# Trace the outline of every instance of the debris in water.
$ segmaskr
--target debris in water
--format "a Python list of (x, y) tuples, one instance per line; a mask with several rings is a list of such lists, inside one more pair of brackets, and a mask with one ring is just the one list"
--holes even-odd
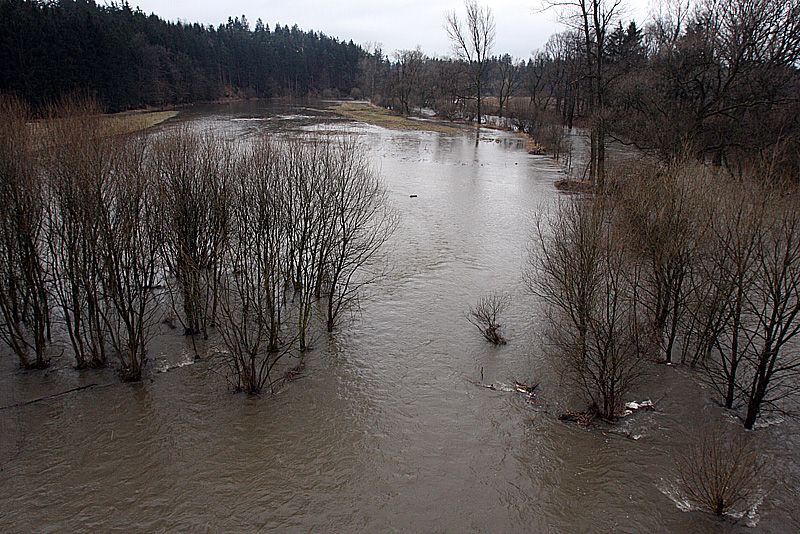
[[(477, 386), (496, 391), (515, 393), (522, 393), (528, 400), (532, 401), (535, 399), (536, 395), (535, 391), (538, 386), (538, 383), (530, 385), (515, 380), (513, 386), (498, 382), (499, 383), (485, 383), (482, 381), (476, 381), (468, 380), (472, 383)], [(483, 377), (483, 371), (482, 373), (482, 379)]]
[(650, 399), (639, 402), (633, 401), (625, 403), (626, 412), (622, 415), (629, 415), (635, 411), (642, 410), (654, 410), (654, 403)]
[(303, 372), (305, 368), (305, 363), (302, 359), (299, 364), (285, 373), (284, 378), (287, 382), (293, 381), (304, 377)]

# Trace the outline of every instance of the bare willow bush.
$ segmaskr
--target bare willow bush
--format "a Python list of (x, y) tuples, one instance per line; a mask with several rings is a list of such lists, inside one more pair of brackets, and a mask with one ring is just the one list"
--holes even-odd
[(103, 294), (103, 278), (98, 215), (102, 213), (109, 193), (110, 179), (115, 156), (125, 140), (114, 135), (96, 103), (86, 98), (72, 97), (64, 99), (49, 109), (47, 123), (41, 127), (41, 167), (47, 188), (48, 206), (47, 228), (48, 268), (52, 279), (50, 288), (54, 302), (59, 311), (58, 321), (63, 324), (71, 345), (77, 368), (98, 368), (107, 364), (107, 333), (103, 319), (108, 303)]
[(384, 276), (386, 271), (385, 246), (396, 229), (398, 219), (387, 198), (387, 193), (382, 181), (369, 164), (364, 147), (358, 145), (355, 139), (338, 140), (326, 175), (331, 182), (328, 200), (331, 207), (331, 222), (330, 241), (325, 266), (324, 295), (327, 303), (326, 326), (328, 332), (332, 332), (341, 321), (344, 314), (357, 308), (364, 290)]
[(479, 298), (475, 306), (470, 306), (467, 316), (467, 320), (477, 328), (486, 340), (496, 345), (502, 345), (506, 344), (506, 340), (502, 333), (502, 326), (500, 323), (500, 316), (507, 310), (511, 302), (511, 295), (495, 292), (483, 296)]
[(682, 325), (685, 321), (692, 289), (691, 280), (710, 220), (705, 205), (709, 180), (703, 166), (679, 160), (664, 166), (649, 164), (640, 165), (637, 172), (623, 181), (618, 193), (619, 199), (617, 213), (630, 236), (630, 244), (633, 252), (644, 267), (642, 271), (641, 304), (649, 316), (654, 344), (660, 348), (660, 352), (665, 362), (672, 362)]
[(582, 392), (589, 404), (590, 411), (606, 419), (613, 420), (621, 409), (625, 395), (642, 376), (643, 369), (639, 346), (639, 326), (637, 305), (641, 274), (635, 263), (630, 262), (625, 240), (612, 235), (608, 207), (602, 198), (588, 200), (575, 197), (559, 202), (551, 216), (539, 219), (527, 277), (530, 289), (548, 305), (548, 328), (549, 350), (564, 376)]
[(0, 96), (0, 227), (0, 311), (2, 318), (0, 337), (13, 351), (24, 368), (44, 368), (48, 362), (46, 351), (50, 335), (51, 302), (49, 297), (46, 264), (46, 246), (44, 242), (46, 201), (42, 181), (36, 168), (32, 135), (28, 126), (29, 114), (27, 107), (16, 99)]
[(166, 279), (171, 306), (183, 327), (185, 336), (200, 334), (207, 340), (209, 327), (213, 325), (218, 299), (218, 290), (224, 267), (223, 261), (228, 239), (229, 223), (229, 182), (234, 171), (236, 147), (214, 134), (192, 132), (185, 126), (162, 134), (154, 141), (152, 150), (153, 162), (158, 179), (158, 199), (162, 207), (161, 232), (163, 237), (162, 256), (164, 264), (171, 275)]
[(285, 162), (280, 148), (264, 138), (243, 152), (231, 184), (230, 241), (225, 258), (226, 269), (221, 279), (220, 289), (219, 332), (228, 352), (226, 359), (235, 389), (255, 395), (274, 384), (273, 368), (288, 353), (294, 340), (285, 338), (282, 289), (286, 275), (288, 248), (282, 206), (280, 181), (283, 175)]
[(702, 509), (717, 515), (722, 515), (736, 510), (751, 503), (758, 491), (763, 468), (756, 452), (749, 443), (748, 436), (742, 434), (730, 435), (717, 426), (713, 426), (703, 432), (698, 442), (691, 445), (678, 461), (678, 486), (694, 504)]
[(108, 302), (102, 313), (110, 343), (121, 364), (121, 376), (130, 382), (140, 380), (147, 357), (147, 346), (154, 333), (153, 329), (158, 320), (161, 298), (156, 286), (160, 278), (161, 268), (159, 257), (162, 240), (158, 223), (161, 216), (158, 209), (154, 176), (146, 158), (147, 138), (143, 136), (130, 137), (117, 151), (109, 177), (107, 196), (96, 215), (99, 233), (103, 297)]

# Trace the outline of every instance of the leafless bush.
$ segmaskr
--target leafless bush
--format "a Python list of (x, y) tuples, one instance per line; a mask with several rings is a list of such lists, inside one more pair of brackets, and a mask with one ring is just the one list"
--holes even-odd
[(29, 114), (24, 104), (12, 98), (0, 96), (0, 215), (0, 311), (3, 323), (0, 327), (0, 337), (11, 348), (24, 368), (44, 368), (47, 364), (46, 349), (50, 333), (50, 303), (44, 257), (45, 207), (44, 188), (35, 166), (31, 134), (28, 124)]
[(227, 363), (231, 369), (235, 389), (255, 394), (272, 385), (272, 370), (279, 360), (288, 353), (293, 340), (283, 340), (283, 325), (282, 288), (286, 274), (287, 244), (279, 181), (285, 170), (281, 150), (264, 138), (243, 152), (231, 183), (230, 242), (225, 260), (226, 269), (221, 279), (220, 289), (219, 332), (228, 351)]
[[(207, 340), (209, 326), (213, 324), (217, 303), (217, 292), (223, 268), (222, 262), (228, 238), (229, 182), (234, 166), (235, 147), (213, 134), (197, 134), (184, 127), (163, 134), (155, 142), (153, 148), (153, 160), (158, 176), (158, 190), (163, 216), (161, 230), (163, 237), (162, 257), (166, 266), (174, 276), (174, 280), (167, 279), (171, 304), (183, 326), (185, 335), (202, 334)], [(183, 313), (176, 313), (179, 306)]]
[(97, 215), (103, 212), (114, 156), (125, 139), (112, 136), (97, 104), (87, 99), (72, 97), (64, 99), (49, 110), (47, 122), (40, 126), (42, 172), (47, 186), (47, 241), (49, 270), (52, 275), (51, 291), (73, 350), (77, 368), (94, 368), (106, 365), (106, 347), (107, 337), (103, 317), (107, 303), (102, 290), (102, 262)]
[(756, 453), (750, 446), (746, 436), (740, 433), (734, 436), (730, 436), (718, 427), (713, 427), (704, 431), (698, 443), (690, 446), (678, 463), (678, 480), (680, 488), (694, 504), (716, 515), (722, 515), (748, 503), (756, 494), (763, 467)]
[(666, 166), (644, 164), (639, 166), (639, 172), (623, 181), (618, 192), (619, 205), (617, 213), (631, 238), (632, 251), (643, 264), (643, 282), (640, 294), (642, 305), (649, 315), (655, 343), (660, 346), (661, 353), (667, 362), (671, 362), (681, 326), (686, 318), (688, 301), (692, 288), (690, 282), (709, 222), (709, 212), (705, 207), (708, 180), (702, 167), (681, 160)]
[(572, 198), (560, 202), (551, 216), (539, 220), (527, 278), (532, 291), (544, 300), (548, 307), (550, 350), (565, 376), (582, 391), (590, 405), (590, 409), (606, 419), (614, 419), (622, 405), (624, 396), (642, 375), (643, 370), (639, 347), (639, 330), (637, 305), (640, 282), (639, 268), (630, 262), (625, 239), (612, 235), (607, 207), (601, 198), (588, 201)]
[(158, 231), (160, 214), (158, 210), (154, 177), (146, 160), (146, 137), (131, 137), (115, 153), (104, 200), (96, 216), (99, 233), (103, 298), (108, 302), (102, 313), (110, 342), (122, 365), (121, 373), (124, 379), (132, 381), (140, 380), (147, 355), (147, 346), (158, 318), (160, 297), (155, 288), (160, 275), (159, 254), (163, 239)]
[(506, 340), (501, 331), (502, 326), (499, 322), (499, 318), (508, 308), (511, 302), (511, 298), (509, 294), (495, 293), (490, 293), (479, 298), (475, 306), (470, 306), (467, 316), (468, 321), (476, 327), (481, 333), (485, 339), (496, 345), (502, 345), (506, 344)]

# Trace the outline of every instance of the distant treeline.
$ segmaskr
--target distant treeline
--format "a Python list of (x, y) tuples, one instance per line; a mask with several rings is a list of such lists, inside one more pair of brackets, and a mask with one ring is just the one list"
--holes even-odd
[(310, 94), (347, 94), (358, 84), (359, 60), (365, 53), (351, 41), (343, 42), (320, 33), (277, 25), (272, 29), (259, 19), (253, 28), (245, 17), (231, 19), (216, 28), (195, 23), (168, 22), (133, 8), (126, 2), (99, 5), (92, 0), (0, 0), (0, 93), (14, 93), (36, 106), (51, 101), (71, 92), (89, 92), (110, 111), (212, 100), (227, 96), (304, 96)]

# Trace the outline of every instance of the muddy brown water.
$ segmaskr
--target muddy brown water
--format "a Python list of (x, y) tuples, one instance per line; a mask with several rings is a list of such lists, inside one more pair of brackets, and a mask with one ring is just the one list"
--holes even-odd
[[(7, 351), (0, 360), (0, 407), (93, 383), (101, 386), (0, 412), (0, 532), (133, 531), (247, 532), (251, 531), (590, 532), (800, 532), (798, 445), (798, 424), (789, 420), (757, 430), (753, 435), (770, 467), (759, 506), (740, 521), (720, 521), (685, 507), (674, 490), (676, 454), (700, 428), (717, 419), (736, 424), (714, 404), (713, 397), (688, 370), (652, 365), (648, 378), (630, 398), (657, 400), (657, 411), (632, 415), (614, 428), (585, 429), (557, 421), (557, 415), (573, 400), (541, 346), (541, 307), (522, 282), (533, 212), (554, 199), (559, 170), (548, 158), (528, 155), (518, 137), (494, 131), (450, 135), (424, 132), (397, 132), (333, 118), (321, 105), (286, 106), (248, 103), (192, 109), (163, 128), (182, 121), (244, 139), (266, 129), (280, 136), (321, 129), (355, 134), (365, 142), (400, 214), (400, 226), (391, 243), (391, 271), (386, 279), (372, 288), (353, 324), (333, 337), (318, 335), (307, 359), (306, 376), (272, 395), (253, 398), (232, 394), (203, 358), (193, 363), (191, 345), (175, 331), (164, 329), (151, 347), (149, 377), (141, 384), (119, 384), (112, 370), (79, 373), (71, 369), (68, 355), (57, 357), (50, 372), (19, 372)], [(489, 346), (463, 317), (467, 306), (492, 288), (513, 294), (513, 304), (505, 318), (508, 346)], [(539, 399), (533, 404), (519, 395), (475, 387), (482, 368), (485, 382), (540, 381)]]

